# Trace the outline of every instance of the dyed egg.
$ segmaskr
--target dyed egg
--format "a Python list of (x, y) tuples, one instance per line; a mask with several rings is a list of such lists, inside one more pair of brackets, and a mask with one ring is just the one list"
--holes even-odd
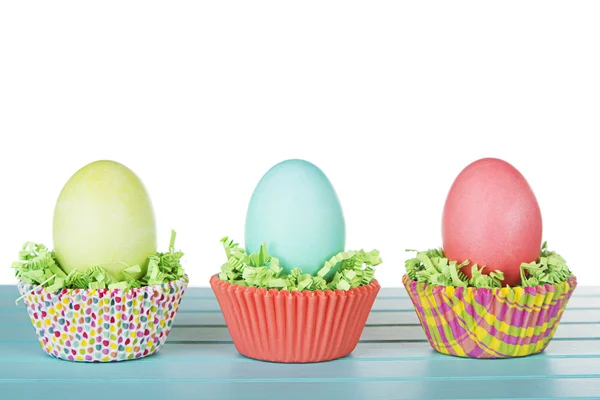
[(148, 256), (155, 254), (157, 247), (155, 223), (153, 208), (145, 188), (140, 180), (130, 169), (116, 162), (103, 160), (91, 163), (78, 170), (67, 182), (60, 193), (54, 210), (53, 227), (53, 246), (58, 260), (62, 268), (68, 273), (74, 269), (84, 271), (93, 266), (100, 265), (117, 280), (123, 279), (122, 271), (129, 266), (138, 265), (142, 268), (142, 272), (133, 277), (138, 278), (145, 274), (148, 262)]
[(482, 273), (499, 270), (504, 273), (503, 285), (517, 286), (521, 281), (520, 274), (520, 263), (535, 261), (540, 253), (542, 241), (542, 219), (540, 209), (535, 196), (528, 183), (518, 170), (503, 160), (492, 158), (484, 158), (472, 163), (462, 170), (455, 180), (448, 193), (443, 212), (442, 225), (443, 248), (448, 259), (462, 262), (469, 259), (470, 264), (461, 270), (471, 278), (471, 265), (476, 262), (479, 267), (486, 266)]
[(281, 266), (286, 273), (297, 267), (305, 273), (315, 275), (327, 260), (345, 249), (345, 223), (340, 203), (332, 185), (326, 176), (318, 167), (304, 160), (293, 159), (281, 162), (274, 166), (264, 175), (255, 188), (248, 206), (245, 228), (245, 247), (248, 252), (257, 252), (262, 243), (266, 243), (270, 255), (278, 258)]

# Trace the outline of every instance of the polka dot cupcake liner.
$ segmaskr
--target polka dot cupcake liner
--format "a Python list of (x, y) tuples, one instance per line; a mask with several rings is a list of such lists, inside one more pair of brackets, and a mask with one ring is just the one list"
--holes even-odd
[(66, 289), (56, 292), (47, 292), (44, 287), (38, 287), (19, 281), (18, 288), (26, 304), (28, 313), (43, 351), (50, 356), (65, 360), (85, 362), (108, 362), (138, 359), (151, 355), (159, 351), (166, 341), (189, 280), (187, 276), (180, 279), (164, 284), (124, 290), (114, 289)]

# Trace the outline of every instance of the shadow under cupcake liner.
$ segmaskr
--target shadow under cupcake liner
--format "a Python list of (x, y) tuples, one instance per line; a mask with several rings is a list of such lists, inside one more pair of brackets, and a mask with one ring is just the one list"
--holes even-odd
[(18, 288), (23, 298), (37, 337), (44, 352), (50, 356), (66, 360), (88, 362), (110, 362), (143, 358), (159, 351), (166, 341), (184, 293), (190, 280), (185, 276), (177, 280), (163, 284), (123, 290), (117, 289), (65, 289), (55, 292), (47, 292), (44, 287), (38, 287), (19, 281)]
[(210, 283), (218, 301), (234, 344), (239, 353), (249, 358), (265, 361), (287, 363), (307, 363), (327, 361), (343, 357), (351, 353), (357, 345), (380, 287), (376, 280), (367, 285), (343, 291), (339, 290), (311, 291), (292, 291), (241, 286), (228, 283), (215, 275), (211, 278)]
[(526, 356), (539, 353), (545, 349), (552, 339), (568, 302), (577, 284), (576, 278), (572, 277), (566, 281), (555, 285), (546, 284), (533, 287), (495, 288), (471, 288), (436, 286), (414, 281), (405, 275), (403, 281), (424, 331), (432, 348), (440, 353), (462, 357), (477, 358), (506, 358)]

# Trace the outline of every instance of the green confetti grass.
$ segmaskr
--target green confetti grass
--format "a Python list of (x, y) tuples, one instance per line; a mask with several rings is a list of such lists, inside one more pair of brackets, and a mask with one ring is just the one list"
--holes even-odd
[(64, 289), (128, 289), (161, 284), (176, 280), (184, 276), (185, 272), (180, 263), (183, 253), (174, 249), (176, 233), (172, 230), (169, 251), (165, 253), (158, 252), (148, 257), (149, 261), (146, 275), (139, 279), (131, 277), (142, 271), (139, 265), (129, 266), (122, 272), (126, 279), (118, 282), (100, 265), (90, 268), (84, 272), (74, 269), (68, 274), (61, 268), (56, 257), (55, 253), (42, 244), (30, 242), (25, 243), (19, 254), (19, 260), (12, 264), (16, 277), (26, 283), (45, 287), (47, 291), (52, 292)]
[[(221, 241), (225, 250), (227, 262), (222, 265), (219, 275), (220, 279), (236, 285), (293, 291), (338, 290), (347, 290), (372, 283), (374, 276), (374, 268), (382, 262), (377, 249), (367, 253), (363, 250), (341, 252), (325, 262), (316, 275), (305, 274), (298, 268), (291, 270), (289, 274), (284, 273), (277, 258), (269, 255), (266, 244), (264, 242), (257, 253), (248, 254), (234, 242), (225, 236)], [(332, 268), (339, 264), (338, 268), (330, 279), (326, 279)]]
[[(407, 276), (416, 281), (438, 286), (470, 287), (481, 288), (500, 288), (504, 276), (502, 272), (497, 270), (484, 273), (485, 266), (480, 268), (476, 263), (471, 266), (472, 276), (470, 280), (460, 269), (469, 264), (468, 259), (459, 264), (455, 261), (451, 261), (446, 258), (442, 248), (420, 252), (413, 250), (406, 250), (410, 252), (417, 252), (416, 257), (406, 260), (405, 265)], [(538, 259), (530, 263), (522, 263), (520, 267), (521, 282), (520, 286), (536, 286), (546, 284), (557, 284), (567, 280), (573, 276), (566, 263), (565, 259), (556, 253), (547, 249), (547, 243), (544, 242)]]

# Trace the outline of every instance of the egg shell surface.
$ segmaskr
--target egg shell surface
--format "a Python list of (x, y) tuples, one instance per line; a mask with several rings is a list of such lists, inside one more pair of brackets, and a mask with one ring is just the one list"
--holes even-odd
[(255, 188), (248, 206), (245, 227), (245, 247), (248, 252), (257, 252), (264, 241), (270, 255), (279, 259), (280, 265), (286, 273), (297, 267), (307, 274), (315, 275), (327, 260), (345, 249), (345, 223), (341, 205), (332, 184), (323, 172), (316, 165), (304, 160), (292, 159), (278, 163), (265, 173)]
[(60, 265), (67, 273), (76, 268), (83, 272), (92, 266), (100, 265), (117, 280), (125, 279), (121, 272), (129, 266), (139, 265), (143, 271), (133, 277), (138, 279), (146, 273), (149, 256), (156, 254), (157, 244), (154, 211), (148, 194), (140, 179), (127, 167), (114, 161), (100, 160), (86, 165), (76, 172), (67, 182), (60, 193), (55, 206), (53, 222), (53, 240), (54, 250)]
[(447, 196), (443, 211), (442, 226), (443, 249), (448, 259), (460, 262), (469, 260), (470, 264), (461, 270), (470, 278), (472, 264), (477, 263), (478, 267), (486, 266), (483, 273), (499, 270), (504, 273), (503, 285), (517, 286), (521, 281), (519, 265), (537, 260), (541, 249), (542, 239), (542, 216), (537, 200), (529, 184), (520, 172), (508, 162), (494, 158), (485, 158), (473, 162), (462, 170), (453, 183)]

